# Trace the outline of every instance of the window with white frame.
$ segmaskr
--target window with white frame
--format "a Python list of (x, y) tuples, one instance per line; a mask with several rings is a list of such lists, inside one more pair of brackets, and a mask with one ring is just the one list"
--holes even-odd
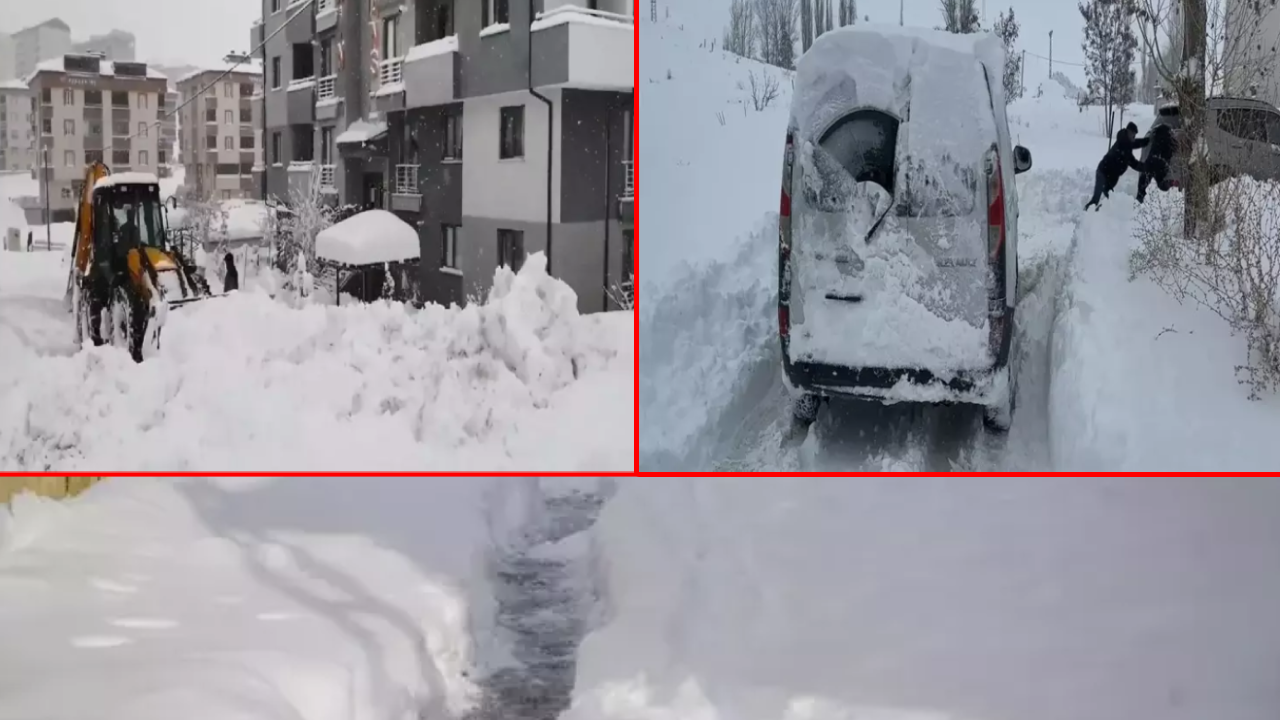
[(509, 159), (520, 158), (524, 156), (524, 106), (510, 106), (500, 108), (500, 159)]
[(64, 119), (64, 136), (75, 136), (75, 119)]
[(382, 60), (387, 60), (399, 57), (398, 29), (399, 23), (399, 15), (398, 14), (383, 19), (382, 49)]
[(149, 152), (146, 150), (140, 150), (138, 153), (138, 164), (141, 166), (149, 166)]
[(138, 123), (138, 135), (144, 137), (149, 136), (149, 127), (148, 123), (144, 121)]
[(67, 167), (75, 167), (77, 163), (76, 162), (76, 155), (75, 151), (69, 150), (64, 152), (64, 165)]
[(145, 109), (149, 108), (149, 103), (148, 94), (141, 92), (137, 94), (137, 109)]
[(330, 127), (322, 127), (321, 132), (320, 152), (321, 156), (320, 161), (322, 165), (328, 165), (333, 164), (334, 150), (334, 128)]
[(63, 96), (63, 104), (69, 106), (74, 105), (74, 89), (64, 89)]
[(497, 24), (509, 24), (510, 20), (510, 10), (509, 0), (481, 0), (482, 6), (482, 27), (487, 27)]
[(226, 110), (224, 113), (224, 124), (230, 125), (235, 124), (235, 115), (234, 111), (230, 110)]
[(235, 150), (236, 148), (235, 138), (232, 136), (225, 136), (224, 139), (224, 150)]
[(224, 97), (229, 98), (234, 97), (234, 92), (233, 85), (229, 82), (223, 83), (224, 91)]
[(445, 132), (442, 158), (447, 161), (461, 161), (463, 154), (463, 124), (461, 115), (452, 113), (445, 116)]

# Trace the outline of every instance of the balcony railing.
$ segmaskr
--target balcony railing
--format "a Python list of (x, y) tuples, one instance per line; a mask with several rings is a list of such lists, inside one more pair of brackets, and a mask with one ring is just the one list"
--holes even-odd
[(316, 97), (318, 102), (330, 101), (336, 99), (336, 75), (331, 75), (326, 77), (320, 78), (317, 82), (317, 95)]
[(624, 187), (622, 195), (622, 199), (633, 199), (634, 195), (634, 165), (632, 161), (624, 161)]
[(395, 194), (406, 195), (419, 195), (418, 177), (419, 165), (413, 164), (402, 164), (395, 167), (395, 181), (394, 190)]
[(320, 165), (319, 180), (321, 190), (332, 190), (336, 189), (336, 166), (331, 164)]
[(333, 10), (336, 8), (335, 0), (316, 0), (316, 15)]
[(384, 87), (390, 84), (400, 83), (403, 78), (403, 58), (393, 58), (381, 61), (379, 69), (379, 77), (380, 85)]
[[(541, 12), (537, 14), (536, 20), (541, 21), (567, 16), (576, 16), (606, 20), (622, 24), (630, 25), (634, 23), (634, 18), (630, 15), (597, 10), (570, 4), (566, 4), (546, 12)], [(535, 21), (534, 30), (541, 29)]]

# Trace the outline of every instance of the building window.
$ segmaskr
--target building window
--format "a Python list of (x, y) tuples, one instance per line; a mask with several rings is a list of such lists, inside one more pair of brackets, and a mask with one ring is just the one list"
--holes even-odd
[(416, 44), (423, 44), (445, 38), (454, 34), (453, 2), (431, 2), (420, 0), (415, 10), (415, 20), (417, 24), (415, 35)]
[(525, 259), (524, 238), (523, 231), (504, 229), (498, 229), (498, 249), (499, 265), (510, 268), (515, 272), (519, 272)]
[(500, 159), (507, 159), (520, 158), (524, 156), (524, 106), (501, 107), (500, 114)]
[(449, 225), (447, 224), (442, 226), (443, 247), (441, 263), (441, 268), (457, 269), (457, 243), (459, 227), (455, 225)]
[(255, 138), (251, 135), (240, 136), (240, 149), (245, 150), (250, 150), (255, 149)]
[(398, 35), (399, 15), (394, 15), (383, 20), (382, 48), (382, 60), (386, 60), (399, 57), (398, 46)]
[(282, 136), (280, 132), (273, 132), (271, 138), (271, 159), (272, 163), (278, 165), (282, 163), (282, 150), (281, 146), (282, 140)]
[(274, 56), (271, 61), (271, 86), (273, 90), (279, 89), (281, 86), (281, 58), (278, 56)]
[(235, 138), (232, 136), (225, 136), (224, 139), (224, 150), (236, 150)]
[(463, 155), (462, 116), (455, 114), (450, 114), (445, 117), (445, 133), (443, 151), (443, 159), (450, 161), (460, 161)]
[(163, 149), (158, 149), (158, 164), (163, 165), (167, 164), (168, 158), (167, 151)]
[(130, 150), (117, 150), (112, 151), (112, 163), (119, 166), (128, 166), (130, 162)]
[(149, 109), (149, 103), (148, 94), (140, 92), (137, 95), (137, 109)]
[(241, 97), (249, 97), (255, 95), (255, 86), (251, 83), (239, 83), (239, 93)]
[(75, 136), (75, 123), (74, 119), (64, 119), (64, 136)]
[(130, 105), (128, 101), (128, 91), (112, 91), (111, 95), (112, 99), (112, 106), (118, 108), (128, 108)]
[(281, 0), (271, 0), (271, 12), (276, 13), (280, 12), (281, 8)]
[(481, 0), (482, 4), (482, 27), (487, 27), (497, 24), (509, 24), (510, 20), (509, 11), (509, 0)]
[(62, 199), (67, 200), (72, 199), (71, 191), (71, 187), (62, 187), (60, 190)]
[(42, 134), (48, 136), (52, 136), (52, 118), (46, 117), (42, 119)]
[(74, 167), (76, 164), (76, 155), (74, 151), (69, 150), (64, 152), (64, 165), (68, 167)]
[(41, 92), (41, 103), (44, 105), (52, 105), (52, 88), (43, 88)]
[(217, 135), (206, 135), (206, 150), (217, 150)]
[(249, 109), (241, 109), (239, 114), (240, 124), (252, 124), (252, 111)]
[(224, 97), (229, 98), (234, 97), (234, 89), (232, 83), (227, 82), (223, 84), (224, 90)]
[(145, 167), (149, 165), (149, 154), (147, 150), (140, 150), (138, 153), (138, 164)]
[(121, 120), (119, 121), (113, 121), (113, 137), (119, 137), (124, 138), (129, 136), (129, 120)]
[(148, 123), (144, 121), (138, 123), (138, 130), (137, 132), (138, 136), (145, 137), (149, 136), (149, 127)]
[(103, 130), (102, 123), (98, 121), (88, 121), (86, 124), (86, 136), (95, 136), (99, 137), (103, 135)]
[(95, 163), (99, 163), (103, 161), (103, 150), (85, 150), (85, 165), (91, 165)]
[(321, 143), (320, 147), (321, 155), (321, 165), (327, 165), (333, 164), (334, 128), (330, 127), (325, 127), (321, 129)]
[(235, 124), (235, 114), (233, 110), (228, 110), (224, 112), (224, 124), (231, 125)]
[(327, 77), (334, 74), (332, 52), (332, 39), (327, 37), (319, 42), (319, 61), (320, 65), (319, 74), (320, 77)]
[(64, 89), (63, 96), (63, 105), (69, 106), (74, 105), (74, 90), (70, 89)]
[(98, 107), (102, 106), (102, 92), (99, 90), (84, 90), (84, 105)]

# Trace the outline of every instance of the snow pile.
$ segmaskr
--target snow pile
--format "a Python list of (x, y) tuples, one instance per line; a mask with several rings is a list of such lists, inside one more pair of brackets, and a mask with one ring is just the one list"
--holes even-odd
[[(419, 311), (397, 304), (289, 308), (258, 292), (244, 292), (187, 306), (170, 314), (158, 352), (138, 366), (118, 347), (91, 348), (69, 357), (50, 357), (50, 351), (9, 332), (0, 335), (8, 361), (0, 382), (0, 464), (15, 470), (183, 470), (328, 469), (623, 470), (634, 466), (632, 314), (579, 317), (573, 290), (546, 275), (542, 256), (534, 254), (518, 276), (500, 268), (488, 301), (461, 309), (429, 306)], [(58, 325), (71, 338), (70, 318), (64, 312)]]
[(380, 136), (387, 132), (387, 125), (385, 121), (372, 122), (364, 120), (357, 120), (335, 139), (337, 144), (358, 144), (367, 142)]
[[(1258, 401), (1248, 401), (1249, 388), (1241, 384), (1234, 369), (1248, 362), (1246, 339), (1231, 334), (1228, 324), (1208, 309), (1191, 304), (1182, 305), (1144, 276), (1129, 282), (1129, 256), (1136, 246), (1135, 221), (1139, 206), (1129, 197), (1115, 192), (1098, 213), (1085, 213), (1077, 230), (1071, 272), (1054, 330), (1054, 364), (1051, 389), (1054, 462), (1066, 470), (1263, 471), (1275, 468), (1280, 458), (1273, 441), (1280, 429), (1280, 399), (1271, 394)], [(1161, 205), (1180, 206), (1181, 194), (1153, 192), (1144, 211), (1159, 212)], [(1280, 207), (1280, 198), (1272, 198), (1273, 207)]]
[(998, 718), (1048, 720), (1131, 720), (1135, 718), (1262, 720), (1274, 714), (1272, 669), (1280, 660), (1280, 625), (1272, 612), (1280, 593), (1273, 569), (1280, 560), (1280, 485), (1249, 480), (1055, 478), (1029, 483), (1020, 478), (969, 478), (961, 491), (951, 478), (699, 478), (627, 479), (595, 525), (608, 589), (609, 622), (581, 644), (575, 706), (565, 720), (806, 720)]
[(477, 478), (395, 479), (383, 478), (195, 479), (111, 479), (66, 504), (19, 495), (8, 518), (10, 545), (0, 552), (0, 631), (9, 652), (0, 653), (0, 718), (132, 720), (191, 719), (367, 720), (460, 717), (476, 703), (479, 690), (468, 676), (488, 660), (482, 653), (493, 605), (483, 560), (491, 552), (489, 504), (525, 481)]
[(420, 253), (419, 238), (416, 229), (389, 211), (376, 209), (362, 212), (321, 231), (316, 238), (316, 256), (322, 259), (353, 266), (404, 261), (418, 258)]

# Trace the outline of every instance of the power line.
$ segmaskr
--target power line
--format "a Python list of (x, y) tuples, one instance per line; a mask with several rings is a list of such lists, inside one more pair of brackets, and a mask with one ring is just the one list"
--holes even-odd
[[(1081, 63), (1066, 61), (1055, 58), (1051, 60), (1055, 64), (1077, 67), (1087, 67), (1085, 64)], [(1051, 59), (1030, 51), (1026, 51), (1026, 54), (1048, 62)]]
[[(264, 38), (262, 42), (207, 85), (198, 91), (189, 99), (183, 102), (170, 112), (162, 115), (151, 127), (159, 129), (165, 119), (172, 117), (204, 94), (224, 78), (235, 72), (237, 68), (258, 54), (270, 40), (285, 29), (292, 21), (310, 8), (314, 0), (302, 0), (301, 6), (291, 15), (273, 32)], [(126, 139), (132, 139), (143, 136), (149, 130), (136, 133)], [(266, 69), (264, 66), (264, 92), (265, 90), (265, 77)]]

